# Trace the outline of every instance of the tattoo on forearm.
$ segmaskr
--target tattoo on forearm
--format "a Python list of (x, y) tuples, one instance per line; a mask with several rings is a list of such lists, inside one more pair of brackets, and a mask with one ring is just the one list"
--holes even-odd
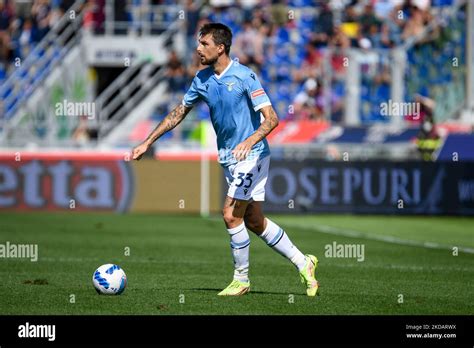
[(152, 143), (155, 141), (165, 133), (170, 130), (176, 127), (185, 117), (190, 110), (191, 109), (181, 105), (179, 105), (168, 114), (156, 127), (150, 134), (145, 141)]
[(265, 119), (261, 124), (260, 126), (253, 135), (255, 142), (256, 143), (257, 143), (266, 137), (278, 124), (278, 117), (273, 109), (274, 108), (270, 108), (268, 116)]

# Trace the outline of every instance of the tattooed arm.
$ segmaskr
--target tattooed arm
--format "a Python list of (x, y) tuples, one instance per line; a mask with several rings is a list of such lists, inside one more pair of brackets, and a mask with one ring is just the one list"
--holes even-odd
[(140, 160), (143, 155), (155, 141), (159, 138), (165, 133), (176, 127), (186, 116), (189, 112), (192, 109), (183, 105), (179, 105), (170, 112), (157, 126), (149, 135), (144, 142), (133, 149), (132, 154), (134, 160)]
[(262, 108), (260, 111), (263, 115), (265, 119), (261, 124), (259, 128), (250, 136), (236, 147), (232, 152), (235, 157), (238, 161), (242, 160), (246, 158), (250, 152), (253, 146), (270, 134), (272, 130), (278, 126), (279, 121), (278, 117), (276, 113), (271, 105)]
[(265, 119), (255, 133), (253, 133), (247, 140), (251, 141), (252, 146), (265, 138), (269, 134), (270, 134), (273, 129), (277, 127), (279, 123), (279, 119), (276, 113), (271, 105), (262, 108), (260, 111), (263, 115)]

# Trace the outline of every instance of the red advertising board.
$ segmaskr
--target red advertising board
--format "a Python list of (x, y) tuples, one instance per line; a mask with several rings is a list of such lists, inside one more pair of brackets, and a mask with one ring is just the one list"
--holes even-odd
[(125, 154), (75, 153), (61, 153), (45, 154), (14, 152), (16, 153), (0, 154), (0, 209), (27, 210), (62, 210), (93, 211), (128, 211), (133, 197), (133, 172)]

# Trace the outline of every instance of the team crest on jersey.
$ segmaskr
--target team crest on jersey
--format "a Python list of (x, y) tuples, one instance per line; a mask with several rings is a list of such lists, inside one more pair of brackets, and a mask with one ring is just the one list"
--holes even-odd
[(233, 86), (235, 83), (236, 82), (231, 82), (229, 83), (224, 83), (227, 85), (227, 89), (229, 92), (233, 90)]

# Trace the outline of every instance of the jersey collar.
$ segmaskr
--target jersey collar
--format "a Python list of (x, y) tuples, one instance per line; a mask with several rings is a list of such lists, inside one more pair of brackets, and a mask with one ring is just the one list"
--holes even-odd
[(215, 78), (218, 80), (229, 70), (232, 65), (234, 61), (231, 59), (229, 64), (228, 65), (220, 75), (218, 75), (214, 73)]

